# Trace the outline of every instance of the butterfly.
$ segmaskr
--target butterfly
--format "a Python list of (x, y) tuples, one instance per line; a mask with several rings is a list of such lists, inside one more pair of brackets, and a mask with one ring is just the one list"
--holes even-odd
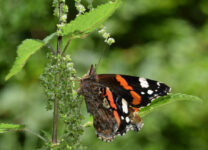
[(84, 97), (87, 109), (87, 110), (93, 117), (93, 123), (95, 130), (96, 128), (97, 137), (102, 140), (108, 142), (112, 141), (117, 135), (124, 135), (127, 131), (131, 130), (138, 131), (142, 128), (143, 124), (141, 119), (138, 114), (139, 108), (144, 107), (151, 103), (155, 99), (160, 96), (164, 96), (168, 94), (171, 89), (166, 84), (156, 81), (139, 77), (131, 76), (127, 75), (113, 74), (97, 74), (95, 69), (92, 65), (90, 69), (80, 80), (80, 88), (78, 93)]

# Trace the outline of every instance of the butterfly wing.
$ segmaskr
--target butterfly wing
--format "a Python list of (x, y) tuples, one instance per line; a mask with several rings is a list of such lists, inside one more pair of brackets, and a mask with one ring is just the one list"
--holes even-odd
[(99, 75), (98, 76), (98, 82), (106, 87), (108, 87), (116, 94), (120, 96), (126, 100), (130, 106), (135, 107), (133, 108), (138, 108), (146, 106), (150, 103), (157, 97), (167, 95), (170, 91), (170, 87), (169, 87), (165, 84), (160, 82), (148, 79), (137, 77), (124, 75), (108, 74), (101, 74)]
[(158, 96), (162, 96), (167, 95), (170, 90), (168, 86), (163, 83), (158, 82), (153, 80), (137, 77), (124, 75), (110, 74), (99, 74), (101, 75), (97, 75), (99, 86), (103, 86), (102, 91), (104, 95), (108, 101), (110, 106), (118, 115), (113, 114), (117, 121), (117, 124), (119, 121), (119, 127), (116, 133), (114, 134), (120, 134), (122, 135), (127, 132), (125, 131), (132, 130), (138, 131), (143, 125), (143, 124), (140, 118), (137, 113), (137, 112), (141, 106), (142, 107), (146, 106), (151, 103), (151, 101), (158, 97)]
[(116, 135), (123, 135), (129, 130), (133, 130), (138, 131), (143, 125), (143, 124), (137, 113), (134, 113), (134, 110), (130, 108), (128, 102), (114, 91), (113, 93), (109, 87), (102, 87), (101, 90), (102, 94), (106, 100), (105, 108), (108, 108), (108, 110), (113, 112), (114, 117), (117, 123), (117, 128), (113, 134)]
[(112, 141), (116, 135), (122, 135), (127, 132), (125, 131), (132, 130), (138, 131), (141, 128), (143, 124), (140, 118), (137, 113), (139, 108), (147, 105), (154, 99), (159, 96), (166, 95), (171, 89), (166, 85), (153, 80), (147, 79), (131, 76), (111, 74), (101, 74), (97, 75), (95, 70), (92, 65), (90, 71), (85, 75), (83, 77), (80, 82), (80, 87), (79, 94), (84, 96), (87, 107), (88, 112), (93, 116), (93, 123), (99, 138), (105, 141)]

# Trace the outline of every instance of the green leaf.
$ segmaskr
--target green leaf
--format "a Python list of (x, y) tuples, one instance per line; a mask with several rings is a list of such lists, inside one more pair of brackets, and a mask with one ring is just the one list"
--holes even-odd
[(93, 10), (92, 10), (89, 12), (79, 16), (74, 20), (67, 24), (63, 27), (63, 35), (66, 35), (73, 34), (73, 38), (78, 37), (79, 37), (84, 34), (91, 32), (101, 26), (105, 21), (108, 18), (112, 15), (119, 6), (121, 2), (121, 0), (116, 0), (115, 2), (111, 2), (111, 1), (105, 4), (99, 6)]
[(4, 132), (14, 131), (21, 130), (25, 129), (25, 125), (11, 124), (0, 123), (0, 133), (6, 133)]
[(88, 119), (88, 122), (87, 122), (81, 126), (85, 127), (84, 128), (88, 127), (93, 126), (93, 117), (91, 115)]
[(18, 73), (23, 67), (30, 56), (42, 48), (43, 45), (44, 47), (44, 42), (37, 40), (31, 39), (27, 39), (23, 41), (22, 44), (19, 45), (17, 51), (17, 56), (15, 61), (14, 64), (10, 70), (10, 71), (7, 75), (5, 79), (7, 80), (13, 76), (14, 75)]
[(53, 33), (49, 35), (43, 39), (43, 42), (46, 44), (50, 42), (53, 38), (57, 36), (56, 33)]
[(160, 97), (156, 99), (148, 106), (141, 108), (140, 107), (139, 115), (140, 117), (144, 117), (145, 116), (149, 113), (155, 110), (156, 109), (160, 108), (160, 107), (173, 102), (181, 101), (186, 100), (191, 101), (202, 102), (202, 100), (198, 97), (190, 95), (183, 94), (179, 93), (175, 94), (170, 94), (166, 96)]
[(55, 36), (56, 38), (56, 33), (52, 33), (43, 39), (43, 41), (32, 39), (27, 39), (22, 42), (23, 43), (19, 45), (17, 51), (17, 56), (13, 66), (12, 67), (6, 77), (5, 80), (7, 80), (13, 76), (14, 75), (18, 73), (23, 67), (30, 56), (35, 53), (39, 50), (44, 46), (50, 42)]

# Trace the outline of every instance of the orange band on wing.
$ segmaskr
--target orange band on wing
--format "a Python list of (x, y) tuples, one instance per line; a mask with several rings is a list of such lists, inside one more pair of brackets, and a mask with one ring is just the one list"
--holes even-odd
[(120, 75), (116, 75), (115, 77), (118, 82), (120, 82), (120, 84), (124, 89), (129, 90), (133, 90), (133, 88), (132, 87), (128, 85), (127, 81)]
[(130, 93), (133, 99), (132, 102), (133, 105), (137, 105), (140, 104), (141, 100), (141, 96), (134, 91), (130, 91)]
[(117, 111), (114, 110), (113, 113), (115, 118), (118, 125), (119, 127), (121, 122), (121, 121)]
[(136, 112), (140, 111), (139, 110), (139, 108), (133, 107), (131, 108)]
[[(106, 89), (106, 95), (110, 103), (110, 105), (112, 108), (117, 109), (117, 107), (115, 103), (114, 102), (113, 96), (111, 91), (107, 88)], [(121, 122), (118, 112), (116, 110), (114, 110), (113, 113), (114, 116), (118, 125), (119, 127)]]
[(106, 89), (106, 95), (110, 103), (110, 106), (115, 109), (117, 109), (117, 107), (115, 103), (114, 102), (113, 96), (111, 91), (107, 88)]

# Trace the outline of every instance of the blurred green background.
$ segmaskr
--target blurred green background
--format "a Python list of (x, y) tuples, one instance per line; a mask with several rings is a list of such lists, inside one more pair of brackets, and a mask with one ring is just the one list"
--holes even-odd
[[(122, 5), (110, 19), (105, 24), (108, 30), (117, 42), (109, 48), (97, 32), (92, 33), (86, 39), (74, 40), (70, 46), (68, 52), (73, 58), (78, 75), (81, 76), (88, 71), (91, 64), (97, 64), (101, 56), (102, 58), (97, 69), (98, 73), (113, 73), (126, 74), (145, 77), (161, 81), (166, 83), (171, 87), (173, 93), (184, 93), (198, 96), (204, 100), (203, 104), (187, 101), (174, 103), (167, 105), (143, 118), (144, 126), (139, 133), (131, 131), (125, 136), (116, 138), (112, 143), (104, 143), (96, 138), (95, 131), (92, 127), (86, 128), (82, 139), (82, 143), (87, 146), (89, 150), (131, 150), (204, 150), (208, 150), (208, 49), (208, 0), (125, 0)], [(52, 112), (45, 109), (46, 99), (39, 83), (39, 77), (47, 61), (45, 55), (48, 50), (43, 50), (32, 56), (22, 71), (7, 82), (3, 81), (5, 76), (11, 67), (15, 59), (17, 46), (23, 40), (27, 38), (35, 38), (42, 39), (47, 35), (55, 31), (57, 21), (53, 14), (52, 1), (40, 0), (33, 1), (25, 0), (14, 0), (6, 1), (0, 0), (0, 122), (26, 124), (28, 128), (41, 134), (44, 131), (51, 132), (52, 122)], [(13, 132), (5, 134), (0, 134), (0, 150), (33, 150), (41, 147), (43, 142), (35, 136), (27, 132)], [(74, 7), (74, 1), (68, 1), (70, 7), (69, 12), (69, 18), (72, 19), (76, 16), (76, 11)], [(85, 123), (89, 117), (83, 104), (83, 113), (85, 113)], [(103, 0), (99, 2), (106, 2)]]

